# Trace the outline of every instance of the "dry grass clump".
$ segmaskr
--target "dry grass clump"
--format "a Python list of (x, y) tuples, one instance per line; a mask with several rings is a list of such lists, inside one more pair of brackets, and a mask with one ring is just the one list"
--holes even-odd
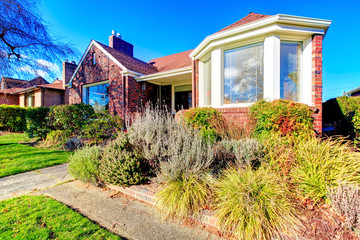
[(360, 183), (360, 153), (354, 152), (348, 144), (343, 140), (338, 140), (328, 139), (324, 140), (314, 137), (298, 141), (294, 147), (294, 151), (296, 158), (296, 165), (291, 172), (292, 179), (297, 185), (304, 197), (312, 199), (316, 202), (326, 199), (328, 187), (336, 186), (339, 182), (356, 183)]
[(163, 189), (159, 191), (156, 195), (157, 202), (161, 209), (165, 217), (172, 217), (176, 216), (184, 218), (191, 216), (196, 216), (208, 201), (210, 194), (210, 190), (209, 186), (204, 179), (203, 175), (188, 174), (190, 175), (181, 175), (175, 179), (172, 179), (163, 185)]
[(215, 204), (216, 214), (220, 227), (224, 230), (232, 233), (238, 239), (270, 239), (275, 236), (286, 230), (296, 229), (298, 225), (298, 221), (296, 217), (297, 212), (293, 202), (290, 198), (290, 192), (286, 184), (275, 174), (268, 169), (264, 168), (254, 170), (250, 167), (246, 168), (231, 168), (227, 169), (215, 185)]

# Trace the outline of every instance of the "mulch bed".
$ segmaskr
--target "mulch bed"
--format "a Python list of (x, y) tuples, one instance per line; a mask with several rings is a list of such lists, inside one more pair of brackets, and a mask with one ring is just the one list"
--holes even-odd
[(318, 206), (314, 205), (312, 201), (307, 201), (302, 203), (302, 207), (306, 218), (302, 221), (303, 227), (300, 232), (302, 236), (308, 239), (327, 240), (339, 239), (350, 240), (356, 240), (360, 239), (355, 233), (349, 230), (344, 227), (344, 223), (345, 219), (333, 210), (330, 206), (325, 204)]

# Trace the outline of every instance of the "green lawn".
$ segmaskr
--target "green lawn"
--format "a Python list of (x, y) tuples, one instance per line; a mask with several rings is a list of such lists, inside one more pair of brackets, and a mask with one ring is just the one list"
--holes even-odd
[(120, 237), (102, 228), (88, 219), (59, 202), (48, 197), (40, 196), (24, 196), (0, 202), (0, 239), (121, 239)]
[(14, 174), (42, 168), (51, 166), (67, 162), (69, 157), (70, 153), (62, 150), (42, 149), (26, 145), (27, 144), (19, 144), (18, 142), (26, 140), (27, 138), (25, 134), (19, 134), (14, 133), (0, 136), (0, 177), (2, 177)]

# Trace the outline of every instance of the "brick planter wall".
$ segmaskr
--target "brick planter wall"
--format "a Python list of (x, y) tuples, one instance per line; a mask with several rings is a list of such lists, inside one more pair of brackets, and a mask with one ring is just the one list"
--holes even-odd
[[(152, 190), (147, 187), (147, 185), (141, 185), (131, 186), (126, 188), (112, 185), (106, 185), (110, 188), (116, 191), (119, 191), (124, 194), (131, 197), (144, 202), (153, 206), (156, 207), (155, 191)], [(199, 215), (200, 216), (196, 219), (192, 219), (199, 223), (209, 228), (214, 228), (218, 229), (216, 222), (216, 219), (213, 211), (205, 210)]]

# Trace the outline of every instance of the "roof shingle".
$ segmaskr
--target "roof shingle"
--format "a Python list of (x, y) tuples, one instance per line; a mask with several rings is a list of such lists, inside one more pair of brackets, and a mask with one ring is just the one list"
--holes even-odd
[(148, 62), (151, 63), (157, 68), (158, 72), (160, 72), (172, 70), (186, 67), (190, 67), (192, 65), (192, 61), (189, 55), (193, 50), (190, 50), (186, 51), (170, 55), (154, 59)]
[(155, 73), (157, 72), (157, 68), (152, 65), (133, 57), (113, 48), (112, 48), (101, 43), (96, 41), (100, 46), (122, 64), (123, 66), (129, 70), (144, 74), (148, 74)]
[(253, 22), (272, 16), (273, 15), (267, 15), (250, 12), (247, 16), (232, 24), (224, 28), (217, 32), (220, 32), (240, 26)]

